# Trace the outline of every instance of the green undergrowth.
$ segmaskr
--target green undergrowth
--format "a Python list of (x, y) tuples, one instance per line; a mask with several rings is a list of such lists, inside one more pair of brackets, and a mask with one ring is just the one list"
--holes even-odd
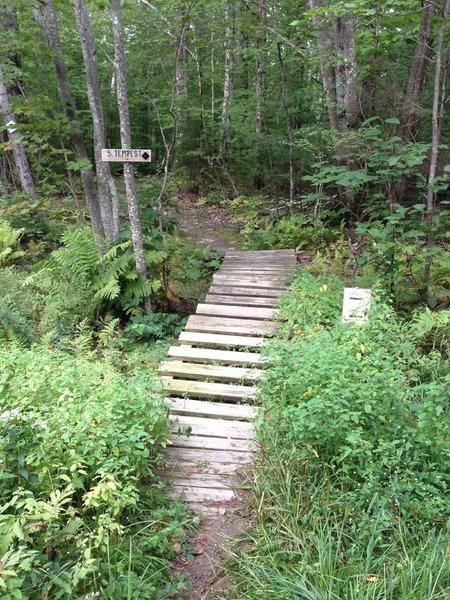
[(82, 598), (129, 599), (168, 598), (177, 595), (184, 585), (170, 576), (168, 567), (174, 544), (185, 540), (187, 521), (182, 505), (165, 500), (162, 484), (154, 474), (168, 435), (167, 412), (160, 393), (161, 385), (155, 373), (139, 363), (136, 356), (127, 360), (112, 348), (106, 352), (91, 349), (85, 334), (74, 341), (72, 353), (37, 344), (29, 348), (9, 343), (0, 352), (0, 546), (0, 595), (1, 599)]
[(374, 292), (368, 324), (340, 324), (343, 281), (332, 275), (314, 277), (304, 272), (293, 282), (291, 294), (281, 302), (281, 314), (285, 320), (280, 337), (272, 341), (267, 353), (274, 362), (262, 384), (260, 398), (265, 411), (259, 426), (260, 453), (257, 461), (253, 504), (256, 515), (254, 526), (229, 560), (233, 578), (231, 597), (324, 600), (425, 600), (443, 600), (450, 595), (450, 560), (448, 543), (450, 462), (449, 409), (449, 311), (434, 314), (429, 311), (418, 312), (411, 322), (401, 322), (386, 298)]

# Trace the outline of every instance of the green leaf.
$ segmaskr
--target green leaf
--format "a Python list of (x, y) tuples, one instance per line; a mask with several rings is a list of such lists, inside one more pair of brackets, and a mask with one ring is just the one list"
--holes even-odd
[(400, 120), (398, 118), (392, 117), (391, 118), (385, 119), (385, 121), (383, 122), (390, 124), (400, 125)]

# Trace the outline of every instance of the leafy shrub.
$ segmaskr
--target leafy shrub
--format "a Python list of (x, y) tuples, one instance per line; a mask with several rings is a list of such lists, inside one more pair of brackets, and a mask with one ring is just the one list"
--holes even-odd
[(236, 587), (239, 597), (256, 597), (256, 589), (264, 589), (268, 598), (332, 598), (408, 600), (415, 597), (444, 600), (450, 588), (446, 535), (450, 514), (448, 498), (450, 475), (449, 362), (445, 343), (448, 320), (446, 314), (416, 318), (412, 324), (400, 321), (390, 304), (377, 294), (373, 298), (368, 322), (362, 325), (340, 323), (343, 282), (337, 277), (318, 277), (303, 273), (293, 282), (291, 295), (281, 301), (281, 314), (285, 320), (280, 338), (272, 342), (267, 353), (273, 364), (261, 384), (260, 396), (265, 410), (260, 425), (261, 452), (255, 501), (261, 512), (250, 545), (234, 556)]
[(159, 393), (160, 383), (155, 377), (138, 373), (125, 377), (108, 363), (98, 359), (91, 352), (82, 358), (36, 346), (28, 350), (12, 347), (2, 352), (0, 366), (0, 392), (2, 400), (0, 419), (0, 448), (1, 464), (0, 497), (2, 505), (0, 517), (0, 559), (3, 566), (0, 584), (2, 598), (40, 598), (46, 595), (53, 598), (82, 598), (87, 591), (98, 591), (102, 597), (127, 598), (127, 585), (133, 590), (133, 598), (148, 598), (169, 584), (166, 559), (171, 553), (171, 539), (182, 535), (180, 508), (164, 509), (156, 487), (144, 487), (141, 482), (152, 475), (152, 468), (167, 437), (166, 409)]
[(131, 337), (138, 337), (147, 340), (159, 340), (171, 337), (177, 337), (184, 327), (185, 319), (180, 319), (179, 315), (173, 313), (169, 314), (163, 313), (154, 313), (140, 317), (132, 317), (126, 328), (126, 333)]

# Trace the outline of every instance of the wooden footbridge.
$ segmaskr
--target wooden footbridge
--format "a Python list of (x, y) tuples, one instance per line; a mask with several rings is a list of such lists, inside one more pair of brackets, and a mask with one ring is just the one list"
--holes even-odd
[(239, 467), (250, 461), (254, 434), (252, 423), (255, 418), (254, 402), (258, 381), (263, 375), (264, 364), (259, 350), (276, 328), (275, 318), (279, 296), (287, 290), (287, 283), (295, 270), (296, 258), (293, 250), (251, 252), (227, 252), (220, 270), (216, 273), (204, 303), (199, 304), (195, 315), (190, 316), (177, 344), (168, 350), (169, 360), (162, 362), (159, 369), (170, 405), (172, 438), (165, 455), (165, 472), (171, 473), (175, 495), (182, 497), (200, 511), (211, 510), (211, 504), (226, 502), (236, 497)]

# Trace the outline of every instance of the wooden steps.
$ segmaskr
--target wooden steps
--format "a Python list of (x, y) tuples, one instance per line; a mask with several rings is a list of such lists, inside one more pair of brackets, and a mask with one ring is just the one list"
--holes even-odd
[(204, 347), (215, 346), (230, 348), (257, 348), (262, 346), (266, 343), (265, 339), (252, 336), (242, 336), (221, 334), (207, 333), (191, 331), (185, 331), (180, 334), (179, 341), (182, 344), (186, 344)]
[(263, 377), (266, 362), (258, 351), (276, 331), (275, 317), (280, 296), (287, 291), (288, 282), (295, 272), (296, 260), (294, 250), (253, 252), (227, 252), (222, 266), (213, 278), (213, 282), (203, 303), (199, 304), (195, 315), (190, 316), (177, 344), (169, 348), (168, 357), (159, 367), (170, 413), (171, 444), (165, 449), (164, 472), (173, 481), (172, 496), (183, 498), (199, 511), (207, 514), (212, 510), (210, 502), (226, 502), (235, 498), (239, 488), (239, 470), (251, 462), (251, 454), (255, 446), (253, 423), (257, 415), (257, 408), (251, 405), (256, 399), (258, 381)]
[(169, 361), (161, 363), (159, 369), (159, 373), (163, 375), (179, 378), (196, 379), (202, 379), (227, 382), (256, 382), (263, 372), (262, 370), (239, 367), (204, 365), (179, 361)]

